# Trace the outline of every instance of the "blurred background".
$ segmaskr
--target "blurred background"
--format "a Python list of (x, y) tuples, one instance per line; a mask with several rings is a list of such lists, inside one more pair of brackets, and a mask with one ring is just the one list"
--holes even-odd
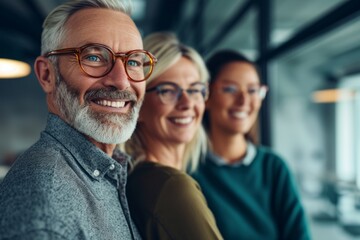
[[(133, 18), (144, 36), (154, 31), (174, 31), (181, 40), (197, 49), (205, 59), (218, 49), (228, 48), (240, 51), (259, 64), (263, 82), (269, 86), (270, 90), (262, 108), (260, 125), (262, 144), (272, 147), (286, 159), (296, 178), (311, 225), (312, 234), (315, 240), (351, 240), (360, 238), (360, 0), (162, 0), (133, 0), (134, 7)], [(0, 180), (4, 176), (16, 156), (36, 141), (45, 125), (47, 113), (45, 98), (32, 69), (27, 76), (14, 78), (8, 75), (0, 75)], [(34, 60), (40, 52), (41, 25), (46, 15), (63, 0), (0, 0), (0, 57), (22, 61), (32, 66)], [(6, 70), (0, 59), (0, 74)]]

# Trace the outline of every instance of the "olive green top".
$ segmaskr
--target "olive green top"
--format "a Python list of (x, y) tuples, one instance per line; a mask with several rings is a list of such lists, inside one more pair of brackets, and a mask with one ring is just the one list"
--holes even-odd
[(128, 177), (127, 190), (127, 196), (131, 215), (139, 231), (143, 238), (149, 240), (174, 239), (185, 240), (204, 239), (208, 240), (217, 239), (223, 239), (215, 223), (214, 216), (208, 208), (206, 201), (196, 181), (192, 179), (189, 175), (174, 168), (169, 167), (153, 162), (145, 161), (140, 163), (136, 166)]

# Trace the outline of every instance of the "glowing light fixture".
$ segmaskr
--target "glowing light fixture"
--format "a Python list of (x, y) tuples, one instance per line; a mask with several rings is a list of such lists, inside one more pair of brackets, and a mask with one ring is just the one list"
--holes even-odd
[(332, 103), (336, 102), (343, 101), (353, 100), (355, 96), (355, 92), (353, 90), (347, 89), (329, 89), (325, 90), (321, 90), (317, 91), (312, 94), (312, 100), (317, 103)]
[(2, 58), (0, 58), (0, 79), (18, 78), (23, 77), (24, 77), (30, 74), (31, 70), (31, 68), (29, 64), (20, 61)]

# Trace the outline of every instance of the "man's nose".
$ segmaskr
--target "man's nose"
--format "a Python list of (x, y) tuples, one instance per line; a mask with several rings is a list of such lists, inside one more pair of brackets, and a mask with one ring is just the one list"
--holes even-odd
[(130, 85), (130, 80), (126, 72), (125, 66), (123, 60), (120, 58), (116, 58), (116, 60), (112, 69), (104, 78), (105, 78), (105, 85), (109, 86), (110, 87), (115, 87), (116, 89), (123, 90), (129, 87)]

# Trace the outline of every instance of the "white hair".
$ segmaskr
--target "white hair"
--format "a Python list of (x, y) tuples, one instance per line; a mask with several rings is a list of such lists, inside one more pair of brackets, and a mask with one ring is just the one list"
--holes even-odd
[(130, 16), (132, 9), (132, 5), (130, 0), (71, 0), (57, 7), (53, 11), (49, 13), (43, 24), (43, 28), (41, 44), (41, 54), (43, 55), (48, 52), (59, 48), (59, 47), (64, 40), (66, 33), (65, 25), (68, 19), (75, 13), (83, 9), (92, 8), (99, 8), (110, 9), (122, 12)]

